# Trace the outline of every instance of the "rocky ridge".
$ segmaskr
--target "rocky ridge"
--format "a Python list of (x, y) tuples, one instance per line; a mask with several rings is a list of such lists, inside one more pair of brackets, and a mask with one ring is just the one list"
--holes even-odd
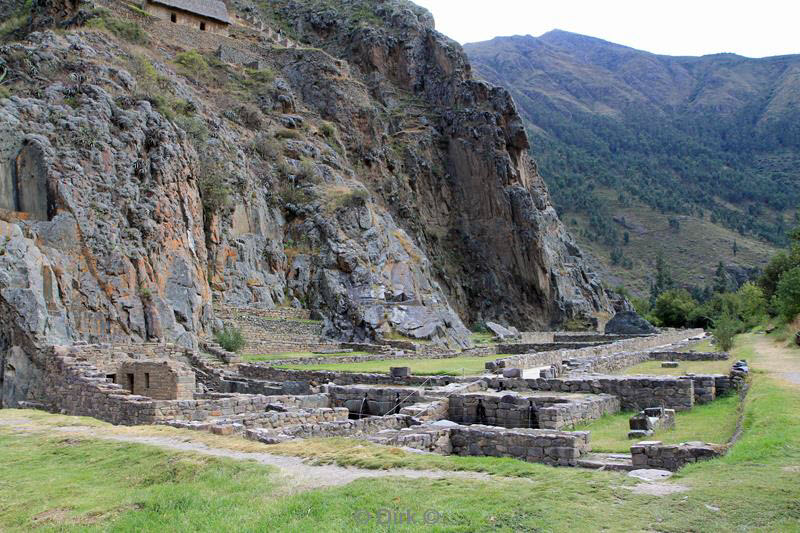
[[(191, 347), (218, 325), (211, 304), (269, 308), (282, 305), (309, 308), (322, 317), (329, 335), (346, 339), (398, 335), (467, 346), (467, 323), (496, 318), (522, 327), (545, 326), (610, 311), (608, 300), (556, 216), (544, 185), (527, 153), (527, 138), (508, 92), (471, 79), (469, 64), (457, 44), (435, 32), (430, 14), (407, 2), (342, 2), (323, 10), (313, 2), (273, 2), (269, 14), (258, 5), (235, 2), (237, 9), (289, 28), (303, 45), (287, 49), (252, 40), (261, 65), (255, 69), (223, 63), (204, 53), (182, 51), (149, 21), (139, 21), (147, 39), (136, 48), (123, 40), (108, 21), (131, 18), (112, 3), (46, 1), (37, 5), (60, 15), (33, 20), (88, 21), (93, 30), (75, 26), (62, 35), (42, 30), (0, 48), (0, 65), (9, 71), (8, 97), (0, 97), (0, 177), (4, 183), (31, 183), (32, 196), (2, 190), (5, 244), (0, 260), (2, 311), (21, 332), (53, 342), (163, 339)], [(364, 14), (367, 18), (358, 23), (337, 13)]]

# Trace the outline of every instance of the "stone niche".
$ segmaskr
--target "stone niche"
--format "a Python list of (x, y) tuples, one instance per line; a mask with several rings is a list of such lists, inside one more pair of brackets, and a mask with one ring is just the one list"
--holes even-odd
[(15, 158), (1, 166), (0, 171), (0, 208), (14, 212), (24, 213), (29, 220), (49, 220), (50, 203), (48, 193), (46, 162), (42, 148), (37, 143), (25, 143)]
[(107, 377), (134, 394), (149, 397), (155, 400), (193, 400), (196, 387), (196, 380), (194, 372), (185, 364), (174, 361), (132, 361), (121, 364), (115, 373), (106, 375)]

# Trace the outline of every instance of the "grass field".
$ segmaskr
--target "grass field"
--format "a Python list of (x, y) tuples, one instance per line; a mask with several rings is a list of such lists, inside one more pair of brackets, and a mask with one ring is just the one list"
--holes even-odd
[(316, 354), (312, 352), (289, 352), (273, 354), (249, 355), (248, 354), (242, 355), (242, 359), (246, 362), (260, 362), (302, 358), (330, 357), (347, 356), (357, 356), (370, 355), (366, 352), (355, 352), (343, 353), (321, 354)]
[[(400, 464), (413, 468), (481, 469), (521, 477), (501, 477), (490, 480), (385, 478), (362, 479), (343, 486), (293, 493), (273, 470), (256, 464), (165, 451), (144, 445), (52, 436), (52, 430), (18, 432), (0, 425), (0, 531), (234, 531), (319, 532), (428, 531), (444, 532), (525, 531), (657, 531), (661, 532), (800, 531), (800, 390), (773, 379), (773, 374), (758, 370), (760, 357), (753, 347), (767, 340), (748, 335), (739, 340), (734, 354), (753, 362), (753, 385), (746, 401), (743, 436), (725, 457), (684, 467), (668, 484), (685, 486), (686, 491), (657, 497), (632, 491), (635, 482), (619, 473), (553, 468), (506, 459), (437, 457), (384, 448), (370, 460), (363, 457), (373, 454), (341, 440), (308, 442), (310, 450), (282, 450), (318, 456), (327, 454), (326, 461), (343, 462), (359, 460), (376, 468)], [(412, 513), (419, 521), (411, 525), (381, 523), (374, 518), (381, 509)], [(422, 522), (425, 511), (430, 511), (436, 525)], [(28, 412), (0, 412), (6, 420)], [(364, 520), (358, 511), (374, 513), (372, 520)], [(791, 356), (800, 358), (800, 350), (791, 350)], [(61, 424), (72, 417), (56, 417)]]
[[(660, 440), (669, 444), (690, 441), (701, 441), (719, 444), (725, 444), (734, 433), (738, 416), (738, 396), (730, 395), (716, 400), (710, 404), (698, 405), (688, 412), (676, 412), (676, 426), (673, 430), (657, 432), (647, 440)], [(591, 430), (591, 442), (593, 451), (608, 452), (630, 452), (630, 446), (637, 440), (629, 440), (626, 435), (629, 430), (629, 418), (635, 413), (625, 412), (612, 415), (607, 415), (597, 420), (577, 426), (577, 430)]]
[(387, 373), (390, 367), (410, 367), (414, 375), (449, 375), (453, 376), (470, 375), (479, 375), (485, 373), (485, 363), (504, 356), (500, 355), (492, 355), (480, 357), (459, 357), (439, 359), (411, 359), (407, 358), (351, 363), (334, 363), (319, 365), (285, 365), (280, 368), (307, 370), (326, 370), (348, 372)]
[(676, 368), (661, 368), (661, 361), (648, 361), (614, 372), (615, 375), (634, 375), (638, 374), (678, 376), (688, 373), (703, 374), (728, 374), (734, 362), (733, 359), (718, 361), (678, 361), (679, 366)]

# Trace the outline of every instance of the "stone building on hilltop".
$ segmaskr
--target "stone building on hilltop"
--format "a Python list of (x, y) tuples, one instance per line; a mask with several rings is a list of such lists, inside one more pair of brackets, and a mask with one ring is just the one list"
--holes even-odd
[(229, 17), (226, 5), (221, 0), (143, 0), (142, 9), (153, 15), (176, 24), (190, 26), (200, 30), (223, 35), (227, 35), (231, 21)]

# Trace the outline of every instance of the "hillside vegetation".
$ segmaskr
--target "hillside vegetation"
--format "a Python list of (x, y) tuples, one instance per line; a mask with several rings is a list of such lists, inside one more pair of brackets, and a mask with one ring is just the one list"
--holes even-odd
[[(480, 77), (509, 88), (526, 123), (543, 177), (548, 181), (557, 209), (583, 244), (593, 243), (593, 254), (615, 275), (639, 289), (645, 276), (635, 263), (642, 260), (642, 249), (623, 247), (637, 233), (673, 230), (660, 248), (669, 256), (675, 253), (673, 265), (692, 265), (692, 283), (702, 282), (702, 270), (712, 270), (719, 260), (748, 267), (759, 265), (752, 257), (733, 256), (733, 245), (761, 254), (764, 242), (771, 247), (787, 244), (786, 230), (794, 224), (800, 189), (797, 177), (800, 142), (800, 56), (751, 59), (729, 54), (695, 57), (659, 56), (597, 39), (555, 30), (540, 37), (508, 37), (464, 46)], [(716, 243), (727, 240), (729, 253), (708, 254), (697, 261), (691, 250), (680, 250), (689, 238)], [(631, 224), (631, 210), (643, 214)], [(620, 260), (621, 251), (630, 261)]]

